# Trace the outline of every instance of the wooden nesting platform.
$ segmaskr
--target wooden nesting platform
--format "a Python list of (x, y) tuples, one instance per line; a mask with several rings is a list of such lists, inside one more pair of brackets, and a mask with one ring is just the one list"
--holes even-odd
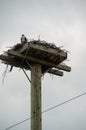
[[(42, 68), (42, 73), (44, 74), (46, 72), (53, 73), (54, 75), (54, 73), (61, 76), (63, 75), (63, 72), (59, 71), (58, 69), (64, 70), (66, 71), (70, 71), (71, 69), (70, 67), (63, 65), (62, 64), (63, 61), (67, 59), (67, 52), (64, 51), (54, 45), (49, 44), (41, 41), (37, 41), (33, 40), (34, 41), (31, 41), (25, 44), (22, 44), (20, 43), (16, 45), (3, 54), (1, 56), (0, 54), (0, 58), (3, 62), (3, 63), (13, 66), (22, 68), (21, 67), (23, 67), (25, 69), (30, 70), (31, 63), (32, 64), (41, 64)], [(57, 68), (57, 69), (53, 69), (53, 68)]]

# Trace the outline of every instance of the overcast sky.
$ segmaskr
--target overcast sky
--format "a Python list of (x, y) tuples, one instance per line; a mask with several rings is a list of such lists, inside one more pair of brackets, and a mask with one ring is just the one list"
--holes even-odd
[[(0, 0), (0, 53), (8, 49), (8, 47), (20, 42), (20, 38), (21, 34), (25, 34), (28, 39), (37, 39), (40, 34), (40, 39), (55, 43), (57, 47), (58, 46), (64, 46), (64, 48), (70, 52), (68, 58), (69, 61), (65, 61), (66, 64), (72, 67), (71, 73), (65, 72), (63, 77), (55, 76), (51, 76), (47, 73), (42, 79), (42, 110), (45, 110), (53, 106), (80, 94), (86, 92), (86, 71), (85, 73), (86, 67), (86, 0)], [(3, 85), (2, 82), (2, 75), (6, 67), (7, 66), (0, 62), (0, 130), (4, 130), (4, 129), (29, 117), (30, 117), (30, 84), (22, 71), (15, 67), (12, 72), (7, 74)], [(42, 119), (43, 125), (42, 124), (43, 130), (53, 130), (51, 129), (58, 130), (86, 130), (86, 95), (77, 99), (44, 114)], [(28, 121), (11, 129), (13, 130), (30, 130), (30, 121)], [(30, 72), (27, 72), (29, 76), (30, 76)]]

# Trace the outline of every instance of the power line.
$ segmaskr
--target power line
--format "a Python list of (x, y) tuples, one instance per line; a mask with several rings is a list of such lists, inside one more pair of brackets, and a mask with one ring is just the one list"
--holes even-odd
[(13, 125), (12, 125), (5, 129), (3, 130), (6, 130), (10, 129), (14, 127), (27, 121), (28, 120), (32, 119), (30, 118), (28, 118), (24, 120)]
[(83, 93), (72, 98), (63, 102), (52, 107), (42, 112), (43, 113), (47, 112), (54, 109), (67, 103), (76, 99), (85, 95), (86, 95), (86, 91), (85, 93)]
[[(41, 113), (39, 114), (42, 114), (52, 110), (65, 104), (79, 98), (85, 95), (86, 95), (86, 91), (85, 93), (83, 93), (72, 98), (70, 98), (70, 99), (63, 102), (52, 107), (45, 110)], [(8, 127), (9, 128), (7, 128), (3, 130), (8, 130), (14, 127), (27, 121), (31, 119), (32, 118), (34, 117), (29, 117), (31, 118), (28, 118), (22, 121)]]

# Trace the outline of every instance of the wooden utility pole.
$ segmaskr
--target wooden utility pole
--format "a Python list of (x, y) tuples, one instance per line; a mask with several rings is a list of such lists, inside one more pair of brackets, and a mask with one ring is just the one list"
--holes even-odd
[(31, 130), (42, 130), (42, 120), (41, 122), (42, 119), (41, 114), (42, 116), (41, 111), (42, 113), (41, 108), (41, 65), (39, 64), (34, 64), (32, 65), (31, 74)]
[[(63, 71), (67, 71), (69, 72), (71, 71), (71, 67), (67, 66), (61, 63), (67, 59), (67, 52), (64, 52), (66, 51), (60, 49), (60, 48), (50, 44), (43, 41), (37, 40), (39, 41), (34, 40), (24, 44), (18, 44), (14, 46), (14, 47), (10, 49), (6, 52), (4, 54), (0, 55), (0, 58), (4, 64), (11, 65), (11, 68), (13, 68), (13, 66), (22, 68), (25, 74), (26, 74), (24, 70), (24, 69), (32, 71), (31, 72), (31, 80), (28, 80), (31, 82), (31, 130), (42, 130), (42, 108), (41, 103), (42, 105), (41, 94), (41, 76), (45, 74), (45, 73), (49, 73), (60, 76), (63, 76)], [(29, 79), (29, 77), (27, 78)]]

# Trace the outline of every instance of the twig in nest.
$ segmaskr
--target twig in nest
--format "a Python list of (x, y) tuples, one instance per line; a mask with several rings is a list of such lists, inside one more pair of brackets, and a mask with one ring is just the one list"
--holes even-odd
[(2, 82), (3, 84), (5, 79), (8, 69), (8, 65), (7, 65), (5, 70), (2, 75), (3, 79), (2, 77)]

